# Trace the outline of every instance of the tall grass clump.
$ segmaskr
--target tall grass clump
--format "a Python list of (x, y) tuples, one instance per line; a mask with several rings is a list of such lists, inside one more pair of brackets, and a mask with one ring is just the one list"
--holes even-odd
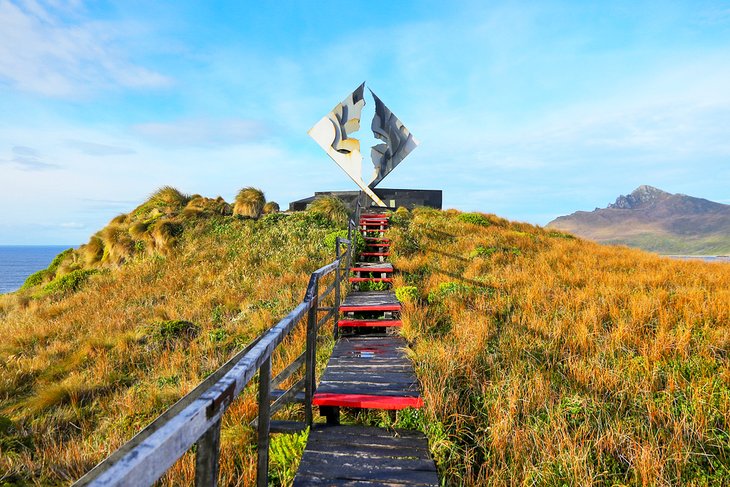
[(233, 210), (232, 214), (255, 219), (260, 217), (266, 202), (264, 193), (259, 189), (252, 187), (245, 187), (239, 191), (235, 199)]
[(317, 213), (322, 215), (338, 226), (346, 226), (349, 218), (350, 210), (342, 200), (334, 196), (319, 196), (309, 205), (308, 210), (313, 213)]
[(677, 261), (623, 247), (603, 246), (488, 215), (414, 210), (410, 223), (390, 229), (396, 269), (395, 290), (415, 285), (426, 300), (414, 300), (403, 306), (403, 333), (413, 344), (413, 357), (426, 403), (420, 424), (428, 436), (444, 485), (730, 485), (730, 337), (730, 265)]
[(163, 186), (152, 194), (149, 200), (152, 204), (166, 205), (179, 208), (185, 206), (191, 198), (172, 186)]
[(269, 201), (264, 205), (263, 210), (262, 210), (264, 214), (270, 214), (277, 213), (280, 211), (280, 207), (278, 203), (274, 201)]

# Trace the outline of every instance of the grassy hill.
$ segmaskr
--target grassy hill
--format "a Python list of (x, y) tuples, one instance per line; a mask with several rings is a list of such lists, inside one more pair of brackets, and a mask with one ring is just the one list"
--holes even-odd
[[(397, 294), (404, 302), (404, 334), (409, 341), (427, 406), (421, 411), (402, 411), (394, 420), (387, 415), (345, 415), (346, 420), (385, 425), (418, 426), (426, 432), (440, 472), (448, 485), (521, 484), (555, 485), (682, 484), (710, 485), (730, 482), (730, 265), (674, 261), (627, 248), (602, 246), (561, 233), (488, 215), (419, 209), (394, 213), (392, 231)], [(288, 312), (301, 298), (310, 272), (333, 257), (324, 239), (341, 227), (321, 213), (275, 214), (248, 220), (222, 211), (183, 214), (189, 202), (178, 202), (158, 216), (179, 225), (169, 246), (151, 248), (155, 237), (135, 236), (121, 264), (103, 249), (93, 264), (79, 261), (84, 249), (33, 285), (0, 301), (0, 326), (5, 337), (0, 346), (0, 468), (5, 482), (59, 484), (75, 479), (130, 437), (254, 337)], [(255, 432), (246, 425), (256, 415), (254, 390), (247, 390), (223, 419), (221, 485), (251, 485), (255, 466)], [(273, 482), (286, 482), (304, 438), (277, 437), (272, 444)], [(163, 485), (189, 484), (193, 474), (193, 455), (188, 455), (164, 478)], [(159, 200), (148, 209), (113, 223), (127, 229), (159, 207)], [(301, 350), (304, 334), (296, 334), (280, 353), (290, 359)], [(50, 285), (78, 271), (93, 271), (72, 286)], [(285, 363), (278, 356), (274, 369)]]
[[(22, 291), (0, 297), (0, 417), (0, 485), (34, 483), (43, 485), (64, 484), (76, 479), (128, 439), (301, 301), (311, 272), (334, 258), (334, 248), (327, 245), (327, 237), (342, 227), (323, 213), (271, 214), (255, 219), (232, 214), (232, 208), (221, 200), (187, 197), (167, 187), (129, 214), (119, 216), (77, 251), (64, 252), (47, 270), (30, 279)], [(223, 456), (223, 485), (251, 485), (255, 471), (255, 430), (247, 426), (256, 413), (255, 390), (248, 390), (226, 415), (222, 432)], [(167, 486), (192, 483), (194, 456), (189, 454), (165, 479)], [(275, 370), (297, 356), (305, 340), (302, 329), (273, 361)], [(210, 209), (190, 212), (190, 203), (207, 203)]]
[(675, 261), (628, 248), (602, 246), (553, 231), (507, 221), (488, 215), (422, 210), (396, 218), (396, 227), (391, 233), (398, 256), (393, 263), (402, 272), (395, 285), (416, 287), (408, 293), (418, 298), (406, 307), (404, 334), (415, 343), (413, 356), (426, 394), (423, 423), (431, 441), (433, 452), (450, 485), (667, 485), (717, 485), (730, 483), (730, 362), (730, 265)]

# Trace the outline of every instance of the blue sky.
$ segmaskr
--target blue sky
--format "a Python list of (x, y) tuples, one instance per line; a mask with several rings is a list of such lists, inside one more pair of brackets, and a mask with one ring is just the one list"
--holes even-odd
[(603, 206), (643, 183), (730, 204), (730, 1), (645, 2), (639, 1), (343, 2), (156, 2), (0, 1), (0, 205), (0, 244), (80, 244), (117, 214), (129, 211), (158, 187), (171, 184), (186, 192), (233, 199), (239, 187), (254, 185), (283, 206), (318, 190), (354, 189), (354, 185), (305, 133), (313, 124), (364, 80), (422, 143), (380, 186), (444, 190), (444, 207), (493, 212), (512, 219), (544, 224), (559, 215)]

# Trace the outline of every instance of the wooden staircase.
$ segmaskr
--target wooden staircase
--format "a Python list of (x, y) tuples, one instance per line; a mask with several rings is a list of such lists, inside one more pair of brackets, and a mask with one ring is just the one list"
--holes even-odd
[[(410, 407), (419, 408), (424, 404), (412, 364), (405, 354), (406, 341), (395, 333), (402, 324), (400, 317), (401, 306), (392, 289), (380, 290), (358, 290), (350, 293), (340, 305), (339, 337), (311, 402), (318, 407), (328, 424), (314, 424), (294, 482), (294, 486), (317, 485), (414, 485), (439, 486), (434, 461), (429, 457), (427, 438), (418, 431), (340, 425), (340, 408), (398, 410)], [(387, 287), (392, 286), (393, 265), (387, 261), (390, 255), (390, 240), (385, 236), (389, 223), (388, 214), (374, 212), (360, 215), (358, 227), (366, 242), (366, 248), (351, 267), (349, 280), (355, 287), (368, 289), (375, 282)]]

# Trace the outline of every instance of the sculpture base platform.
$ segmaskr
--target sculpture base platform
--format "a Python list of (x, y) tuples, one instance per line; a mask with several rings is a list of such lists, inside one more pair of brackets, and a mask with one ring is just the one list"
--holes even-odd
[[(438, 209), (442, 209), (442, 190), (391, 189), (381, 188), (377, 188), (373, 191), (392, 209), (396, 209), (400, 207), (404, 207), (410, 210), (418, 206), (423, 206)], [(347, 206), (354, 210), (357, 199), (360, 194), (360, 191), (326, 191), (324, 192), (316, 192), (314, 196), (295, 201), (289, 204), (289, 211), (299, 211), (306, 210), (308, 206), (319, 196), (334, 196), (344, 201)]]

